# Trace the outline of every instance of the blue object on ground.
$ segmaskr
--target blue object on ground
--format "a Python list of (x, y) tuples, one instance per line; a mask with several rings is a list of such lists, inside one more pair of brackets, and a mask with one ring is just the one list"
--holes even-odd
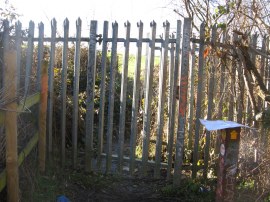
[(66, 196), (62, 195), (58, 197), (57, 198), (57, 202), (70, 202), (70, 201)]

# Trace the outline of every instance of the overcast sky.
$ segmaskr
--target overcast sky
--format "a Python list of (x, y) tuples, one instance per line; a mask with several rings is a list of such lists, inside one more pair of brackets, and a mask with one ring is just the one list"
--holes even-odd
[(131, 30), (136, 29), (136, 23), (141, 19), (148, 29), (150, 21), (155, 20), (159, 28), (162, 28), (162, 22), (167, 20), (171, 23), (171, 27), (175, 28), (177, 19), (179, 19), (177, 15), (173, 13), (172, 9), (167, 8), (170, 0), (87, 0), (15, 0), (9, 0), (10, 3), (14, 5), (17, 10), (21, 15), (20, 20), (23, 24), (23, 27), (27, 27), (29, 20), (33, 20), (37, 26), (37, 24), (42, 21), (45, 25), (45, 33), (48, 34), (48, 27), (46, 30), (46, 26), (49, 26), (51, 18), (56, 18), (58, 25), (58, 33), (62, 34), (62, 26), (63, 22), (66, 17), (69, 18), (71, 30), (75, 28), (75, 21), (79, 16), (82, 20), (83, 32), (86, 32), (89, 28), (89, 24), (90, 20), (98, 20), (102, 26), (104, 20), (111, 22), (117, 21), (119, 24), (119, 28), (123, 27), (125, 21), (129, 20), (131, 23)]

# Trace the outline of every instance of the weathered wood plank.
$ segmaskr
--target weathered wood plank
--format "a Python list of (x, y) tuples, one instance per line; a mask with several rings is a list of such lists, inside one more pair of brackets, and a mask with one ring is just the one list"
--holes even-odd
[[(38, 142), (39, 137), (39, 133), (36, 133), (27, 144), (25, 148), (24, 148), (18, 156), (18, 166), (22, 166), (21, 165), (25, 159), (30, 153), (37, 144)], [(7, 172), (5, 168), (0, 174), (0, 192), (4, 189), (6, 185), (7, 179), (6, 180)]]
[(5, 113), (5, 123), (6, 145), (6, 159), (7, 181), (7, 201), (11, 202), (15, 201), (19, 201), (19, 179), (18, 162), (17, 139), (17, 104), (15, 100), (17, 88), (16, 71), (17, 67), (16, 52), (14, 51), (10, 51), (6, 49), (5, 51), (4, 60), (4, 90), (5, 98), (8, 100), (14, 100), (14, 101), (6, 105), (7, 110)]
[(118, 27), (118, 23), (116, 22), (112, 24), (113, 34), (113, 39), (111, 51), (111, 56), (110, 75), (109, 94), (109, 100), (108, 113), (107, 132), (107, 139), (106, 146), (107, 150), (106, 163), (106, 173), (110, 172), (111, 168), (112, 154), (112, 145), (113, 127), (113, 123), (114, 107), (115, 79), (115, 75), (118, 68), (117, 65), (117, 47)]
[[(19, 103), (18, 107), (17, 108), (17, 113), (21, 113), (25, 111), (24, 110), (25, 108), (29, 108), (28, 109), (39, 102), (40, 98), (40, 93), (37, 93), (27, 97), (25, 101), (25, 99), (22, 99)], [(4, 112), (2, 111), (0, 111), (0, 125), (3, 125), (4, 123)], [(5, 110), (4, 108), (1, 110)]]
[(26, 98), (26, 100), (22, 99), (19, 103), (19, 105), (17, 109), (18, 112), (21, 113), (19, 112), (24, 112), (24, 108), (29, 108), (36, 104), (40, 101), (40, 93), (36, 93), (32, 95), (31, 95)]
[[(171, 63), (174, 63), (173, 81), (173, 85), (171, 86), (172, 90), (172, 100), (170, 109), (169, 114), (169, 133), (167, 150), (168, 154), (168, 160), (167, 175), (167, 179), (171, 179), (171, 173), (173, 157), (173, 148), (175, 132), (175, 123), (176, 103), (176, 96), (178, 88), (177, 89), (178, 81), (179, 70), (180, 58), (180, 54), (181, 34), (181, 29), (182, 23), (179, 19), (177, 22), (176, 38), (175, 51), (175, 52), (173, 56)], [(173, 48), (173, 45), (170, 47)]]
[(69, 20), (66, 18), (63, 25), (64, 27), (64, 40), (62, 52), (62, 63), (61, 82), (61, 163), (63, 167), (65, 165), (66, 153), (66, 108), (67, 88), (67, 78), (68, 58), (68, 45), (69, 25)]
[(181, 177), (181, 173), (183, 161), (184, 148), (185, 128), (186, 116), (187, 100), (188, 82), (189, 60), (190, 51), (191, 19), (189, 18), (185, 18), (184, 20), (183, 35), (182, 52), (181, 65), (181, 69), (179, 85), (180, 86), (179, 93), (179, 105), (178, 126), (177, 130), (176, 147), (175, 159), (174, 170), (174, 175), (173, 182), (176, 186), (180, 184)]
[(143, 123), (143, 144), (142, 165), (142, 171), (141, 171), (143, 175), (146, 175), (147, 167), (148, 156), (149, 148), (150, 133), (151, 117), (151, 111), (152, 95), (153, 91), (152, 87), (153, 83), (153, 70), (154, 66), (155, 48), (156, 28), (156, 22), (152, 21), (150, 25), (152, 29), (151, 38), (151, 42), (149, 43), (150, 51), (149, 57), (148, 60), (147, 73), (146, 82), (145, 103)]
[(103, 28), (103, 34), (101, 58), (101, 75), (100, 92), (100, 96), (99, 115), (99, 119), (98, 138), (98, 146), (97, 151), (98, 149), (97, 166), (99, 170), (101, 167), (101, 163), (102, 159), (101, 158), (101, 154), (103, 151), (104, 130), (104, 122), (105, 102), (105, 88), (106, 78), (107, 70), (106, 72), (107, 66), (107, 48), (108, 28), (108, 21), (104, 21)]
[(76, 22), (76, 42), (75, 46), (74, 65), (74, 72), (73, 77), (74, 81), (73, 86), (73, 104), (72, 123), (72, 140), (73, 160), (73, 167), (76, 168), (77, 166), (77, 151), (78, 133), (78, 122), (79, 108), (78, 110), (79, 100), (78, 96), (79, 94), (79, 88), (80, 68), (80, 56), (81, 48), (80, 50), (81, 40), (81, 20), (79, 17)]
[(205, 30), (205, 24), (201, 24), (200, 29), (200, 42), (199, 49), (198, 74), (197, 94), (196, 111), (196, 117), (195, 129), (194, 146), (193, 159), (192, 178), (196, 178), (197, 172), (198, 150), (199, 143), (200, 127), (200, 123), (199, 118), (201, 118), (202, 103), (203, 91), (204, 69), (204, 56), (203, 58), (204, 52)]
[(160, 68), (159, 73), (159, 92), (158, 107), (157, 126), (156, 146), (155, 155), (155, 159), (156, 163), (154, 171), (154, 177), (159, 179), (160, 175), (160, 168), (162, 145), (163, 138), (164, 120), (164, 107), (166, 95), (166, 82), (167, 78), (168, 60), (168, 44), (170, 28), (170, 24), (167, 20), (163, 25), (164, 29), (164, 41), (162, 44), (162, 52)]
[(134, 173), (135, 165), (135, 155), (136, 149), (137, 131), (137, 120), (140, 95), (141, 82), (140, 79), (141, 69), (142, 49), (142, 44), (143, 28), (143, 24), (141, 21), (137, 23), (138, 31), (138, 40), (137, 44), (136, 61), (134, 77), (133, 93), (132, 106), (132, 115), (131, 126), (130, 145), (130, 149), (131, 147), (130, 154), (130, 173), (132, 174)]
[(46, 164), (46, 131), (47, 105), (48, 85), (48, 63), (45, 61), (43, 61), (43, 63), (41, 71), (41, 85), (40, 96), (39, 115), (39, 146), (38, 144), (39, 152), (39, 168), (40, 172), (44, 173), (45, 172)]
[(90, 28), (90, 39), (88, 53), (87, 75), (87, 83), (86, 94), (87, 98), (86, 107), (86, 134), (85, 141), (86, 139), (85, 146), (85, 163), (86, 161), (85, 169), (87, 172), (91, 171), (92, 167), (93, 148), (93, 144), (94, 118), (94, 105), (95, 89), (95, 85), (96, 63), (96, 48), (97, 26), (97, 21), (91, 21)]
[(118, 162), (118, 170), (120, 173), (122, 172), (123, 164), (124, 141), (125, 139), (125, 124), (126, 106), (126, 102), (127, 82), (128, 71), (129, 53), (129, 48), (130, 40), (129, 42), (130, 34), (130, 24), (128, 21), (125, 23), (126, 31), (126, 40), (124, 44), (125, 48), (123, 61), (122, 72), (121, 86), (120, 103), (120, 107), (119, 126), (119, 130), (118, 149), (118, 153), (119, 157)]

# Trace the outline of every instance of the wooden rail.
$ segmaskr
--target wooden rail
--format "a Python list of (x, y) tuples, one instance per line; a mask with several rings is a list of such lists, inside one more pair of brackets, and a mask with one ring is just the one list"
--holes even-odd
[[(24, 101), (24, 99), (21, 99), (17, 108), (17, 113), (20, 114), (25, 112), (28, 113), (23, 109), (28, 109), (34, 105), (38, 103), (39, 103), (40, 99), (40, 93), (38, 93), (40, 92), (36, 93), (27, 97)], [(5, 114), (4, 116), (4, 111), (0, 111), (0, 125), (3, 125), (4, 124)]]

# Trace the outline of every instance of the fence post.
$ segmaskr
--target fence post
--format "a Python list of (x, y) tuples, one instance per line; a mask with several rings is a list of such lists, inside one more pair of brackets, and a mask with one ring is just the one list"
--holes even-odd
[(106, 137), (107, 135), (107, 140), (106, 145), (107, 149), (106, 154), (106, 172), (108, 173), (111, 168), (112, 154), (112, 144), (113, 128), (113, 124), (114, 104), (114, 100), (115, 94), (114, 96), (115, 90), (115, 75), (118, 67), (117, 66), (117, 48), (118, 28), (118, 23), (116, 22), (112, 24), (113, 33), (112, 40), (111, 55), (110, 74), (109, 94), (109, 100), (108, 113), (107, 130)]
[(15, 41), (16, 41), (17, 59), (17, 73), (16, 71), (17, 77), (17, 95), (19, 92), (20, 87), (21, 73), (21, 53), (22, 37), (22, 24), (18, 21), (15, 26), (16, 33), (16, 37)]
[(168, 48), (169, 38), (170, 24), (167, 20), (163, 25), (164, 29), (164, 40), (162, 44), (162, 52), (160, 68), (159, 77), (159, 92), (158, 105), (157, 126), (156, 146), (155, 155), (155, 167), (154, 174), (155, 178), (159, 178), (160, 176), (160, 168), (162, 144), (163, 140), (164, 119), (164, 107), (166, 95), (166, 82), (167, 78), (168, 58)]
[(16, 60), (16, 51), (9, 51), (4, 54), (4, 69), (4, 88), (5, 100), (8, 102), (5, 107), (7, 110), (5, 114), (6, 144), (6, 159), (7, 181), (7, 186), (8, 202), (14, 202), (19, 201), (19, 183), (18, 164), (17, 141), (17, 111), (16, 113), (17, 108), (16, 95), (17, 88), (16, 71), (17, 67)]
[(33, 21), (30, 21), (29, 24), (28, 38), (27, 49), (26, 64), (25, 77), (24, 96), (24, 100), (26, 100), (29, 91), (30, 85), (30, 78), (32, 66), (33, 56), (33, 45), (34, 33), (35, 25)]
[[(175, 46), (174, 61), (171, 61), (171, 63), (174, 63), (174, 72), (172, 72), (173, 76), (172, 80), (172, 87), (171, 85), (172, 90), (171, 99), (172, 99), (171, 106), (169, 112), (169, 129), (168, 134), (169, 132), (168, 141), (167, 150), (168, 156), (167, 178), (168, 179), (172, 178), (171, 177), (172, 164), (173, 160), (173, 154), (172, 156), (173, 151), (175, 128), (175, 123), (176, 103), (176, 93), (178, 89), (177, 86), (179, 71), (180, 54), (181, 34), (181, 29), (182, 23), (179, 19), (177, 22), (176, 41)], [(170, 47), (173, 48), (173, 46)]]
[(102, 158), (103, 147), (104, 133), (104, 122), (105, 102), (105, 93), (106, 89), (105, 88), (105, 84), (107, 69), (107, 51), (108, 27), (108, 21), (104, 21), (103, 28), (102, 50), (101, 55), (102, 55), (101, 60), (101, 75), (100, 92), (100, 96), (99, 115), (98, 136), (98, 147), (97, 168), (99, 169), (101, 168)]
[(219, 135), (220, 149), (219, 153), (218, 168), (218, 179), (216, 193), (216, 201), (223, 201), (230, 202), (234, 201), (234, 197), (236, 181), (236, 177), (238, 164), (238, 156), (239, 150), (240, 134), (241, 128), (239, 127), (237, 128), (229, 128), (221, 131), (221, 135)]
[(191, 54), (192, 58), (191, 57), (190, 74), (189, 73), (190, 80), (190, 84), (189, 88), (190, 90), (189, 102), (188, 121), (188, 149), (192, 149), (193, 136), (194, 130), (193, 131), (194, 107), (194, 92), (195, 84), (194, 86), (195, 80), (195, 70), (196, 56), (195, 51), (196, 53), (196, 47), (197, 49), (196, 43), (193, 43), (192, 46)]
[(47, 105), (48, 85), (48, 63), (45, 61), (44, 60), (42, 65), (41, 72), (41, 82), (40, 86), (41, 86), (40, 92), (40, 96), (39, 115), (39, 146), (38, 144), (39, 150), (39, 168), (40, 172), (44, 172), (45, 171), (46, 159), (46, 127), (47, 109)]
[(79, 114), (78, 108), (79, 100), (78, 96), (79, 92), (79, 88), (80, 68), (80, 54), (81, 48), (80, 50), (81, 38), (81, 20), (79, 17), (78, 20), (76, 22), (76, 41), (74, 59), (74, 67), (73, 80), (74, 78), (73, 87), (73, 103), (72, 122), (72, 140), (73, 160), (73, 168), (76, 168), (77, 166), (77, 152), (78, 134), (78, 112)]
[(150, 135), (151, 117), (151, 111), (152, 95), (153, 91), (152, 87), (153, 83), (153, 72), (154, 64), (155, 48), (156, 28), (156, 24), (154, 21), (150, 24), (152, 28), (152, 33), (149, 46), (150, 46), (150, 52), (148, 60), (148, 64), (146, 72), (145, 85), (146, 89), (145, 90), (145, 104), (143, 122), (143, 141), (142, 168), (142, 175), (146, 175), (147, 168), (146, 167), (148, 162), (149, 150)]
[(36, 79), (37, 86), (37, 90), (40, 91), (41, 89), (41, 76), (42, 72), (41, 72), (42, 70), (44, 54), (44, 25), (42, 22), (38, 24), (39, 33), (38, 40), (38, 54), (37, 71), (37, 81)]
[(125, 126), (126, 102), (127, 83), (128, 71), (129, 52), (130, 40), (130, 24), (128, 21), (125, 23), (126, 31), (126, 37), (124, 46), (125, 46), (124, 58), (123, 60), (122, 71), (121, 88), (120, 103), (120, 107), (119, 126), (119, 136), (118, 145), (119, 143), (118, 152), (118, 169), (121, 174), (123, 165), (124, 141), (125, 130)]
[(63, 168), (65, 166), (66, 152), (66, 109), (67, 89), (67, 78), (68, 58), (68, 46), (69, 26), (69, 20), (66, 18), (63, 24), (64, 30), (64, 39), (62, 53), (62, 64), (61, 83), (61, 162)]
[(181, 170), (183, 161), (184, 145), (185, 132), (186, 114), (187, 102), (188, 80), (189, 60), (190, 50), (190, 46), (191, 24), (191, 19), (189, 18), (185, 18), (184, 21), (183, 33), (182, 54), (181, 69), (179, 85), (180, 86), (179, 93), (179, 105), (178, 126), (177, 130), (176, 147), (175, 159), (174, 172), (174, 182), (172, 182), (176, 185), (180, 185), (181, 175)]
[(87, 75), (87, 86), (86, 93), (87, 97), (86, 108), (86, 127), (85, 148), (85, 164), (86, 162), (85, 169), (86, 171), (90, 172), (92, 168), (91, 169), (92, 165), (93, 147), (93, 141), (94, 119), (94, 105), (95, 89), (95, 85), (96, 63), (96, 48), (97, 26), (97, 21), (91, 21), (90, 30), (90, 35), (89, 50), (88, 54)]
[(48, 113), (47, 123), (48, 139), (48, 147), (49, 161), (51, 164), (52, 156), (52, 135), (53, 113), (53, 109), (54, 85), (54, 74), (55, 54), (55, 45), (56, 31), (57, 23), (55, 19), (54, 18), (51, 22), (51, 30), (52, 28), (51, 35), (51, 40), (50, 59), (48, 73), (48, 102), (48, 109), (47, 107)]
[(133, 174), (135, 165), (136, 142), (137, 138), (137, 122), (138, 108), (140, 96), (140, 86), (141, 88), (140, 79), (141, 68), (142, 50), (142, 45), (143, 27), (143, 23), (140, 21), (137, 25), (137, 26), (139, 30), (137, 45), (136, 60), (136, 64), (134, 72), (134, 78), (132, 106), (132, 117), (131, 126), (130, 145), (131, 149), (130, 154), (130, 173)]
[(196, 113), (195, 131), (194, 144), (192, 172), (192, 178), (195, 178), (197, 173), (198, 150), (199, 143), (200, 123), (199, 118), (201, 118), (201, 112), (202, 106), (201, 106), (203, 94), (203, 89), (204, 69), (204, 56), (203, 58), (204, 53), (204, 49), (205, 31), (205, 24), (201, 24), (200, 31), (200, 38), (198, 66), (198, 75), (197, 94)]
[[(208, 98), (207, 116), (207, 120), (212, 119), (212, 114), (214, 102), (214, 98), (215, 82), (215, 69), (217, 68), (218, 64), (218, 62), (214, 55), (212, 58), (213, 59), (213, 63), (211, 64), (209, 74), (208, 93)], [(205, 143), (204, 154), (204, 167), (203, 176), (206, 180), (207, 177), (208, 167), (209, 154), (210, 146), (210, 132), (208, 131), (206, 131), (206, 135), (205, 139), (206, 139)], [(216, 40), (217, 26), (215, 25), (212, 29), (212, 37), (211, 41), (214, 46), (216, 42)]]

